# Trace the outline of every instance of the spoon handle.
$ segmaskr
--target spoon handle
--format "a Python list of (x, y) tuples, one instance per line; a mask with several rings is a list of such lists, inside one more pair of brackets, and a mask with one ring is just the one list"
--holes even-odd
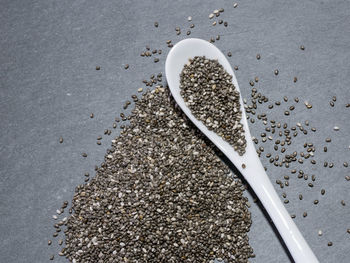
[[(296, 263), (317, 263), (319, 262), (300, 232), (298, 228), (291, 218), (291, 217), (281, 201), (269, 179), (258, 157), (256, 155), (256, 161), (251, 163), (255, 165), (247, 165), (246, 169), (240, 169), (242, 173), (249, 183), (252, 188), (267, 211), (279, 232), (290, 252), (293, 258)], [(250, 158), (250, 160), (255, 159), (255, 158)]]

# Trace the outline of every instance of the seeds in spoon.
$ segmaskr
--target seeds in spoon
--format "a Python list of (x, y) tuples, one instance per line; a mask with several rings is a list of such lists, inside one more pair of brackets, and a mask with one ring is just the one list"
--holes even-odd
[(239, 155), (245, 154), (246, 142), (243, 126), (241, 122), (242, 114), (240, 100), (240, 94), (232, 82), (232, 77), (217, 60), (212, 60), (202, 56), (197, 56), (190, 59), (184, 67), (180, 75), (180, 83), (181, 95), (194, 116), (204, 124), (208, 129), (213, 131), (224, 140), (230, 144)]

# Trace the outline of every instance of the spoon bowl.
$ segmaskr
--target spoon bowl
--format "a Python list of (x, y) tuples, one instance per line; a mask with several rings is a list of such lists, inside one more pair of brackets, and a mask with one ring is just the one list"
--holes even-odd
[(232, 82), (237, 90), (240, 92), (237, 80), (229, 62), (221, 51), (212, 44), (201, 39), (191, 38), (179, 42), (171, 49), (166, 59), (165, 70), (167, 81), (171, 92), (176, 102), (191, 121), (219, 148), (241, 173), (250, 185), (269, 214), (296, 263), (302, 262), (313, 263), (319, 262), (303, 237), (279, 198), (264, 169), (257, 154), (251, 137), (245, 112), (243, 105), (242, 97), (240, 95), (240, 102), (242, 114), (242, 118), (241, 123), (243, 126), (247, 143), (246, 152), (242, 157), (237, 153), (229, 143), (225, 141), (213, 131), (210, 131), (202, 122), (195, 118), (186, 104), (180, 93), (180, 74), (183, 69), (184, 65), (188, 63), (188, 59), (197, 56), (204, 56), (209, 59), (216, 59), (232, 77)]

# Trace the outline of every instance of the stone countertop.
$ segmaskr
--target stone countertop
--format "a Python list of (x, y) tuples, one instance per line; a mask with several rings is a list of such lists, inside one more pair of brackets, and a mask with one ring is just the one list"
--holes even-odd
[[(287, 175), (291, 177), (289, 186), (282, 189), (275, 185), (280, 196), (284, 191), (290, 201), (286, 206), (289, 212), (296, 215), (295, 221), (321, 262), (348, 263), (350, 256), (350, 235), (346, 231), (350, 226), (350, 181), (344, 180), (350, 171), (341, 164), (350, 161), (349, 136), (350, 123), (349, 109), (344, 106), (350, 102), (349, 78), (350, 74), (350, 2), (338, 0), (272, 1), (267, 0), (255, 1), (250, 0), (238, 1), (238, 8), (233, 8), (233, 1), (156, 1), (152, 0), (134, 1), (73, 1), (35, 0), (31, 1), (3, 0), (0, 4), (0, 119), (1, 123), (0, 136), (0, 261), (8, 263), (33, 262), (48, 262), (50, 254), (57, 253), (58, 247), (56, 239), (51, 247), (47, 247), (47, 240), (52, 239), (53, 223), (52, 216), (65, 200), (71, 201), (75, 186), (83, 182), (85, 172), (94, 173), (94, 166), (100, 164), (113, 136), (118, 134), (119, 128), (110, 136), (104, 136), (101, 147), (96, 145), (96, 137), (103, 134), (104, 129), (111, 128), (114, 119), (122, 110), (123, 103), (143, 85), (141, 81), (158, 72), (164, 72), (164, 64), (168, 49), (166, 40), (171, 39), (173, 43), (185, 38), (190, 24), (186, 18), (192, 15), (194, 27), (190, 36), (206, 39), (220, 35), (220, 40), (214, 43), (225, 53), (232, 52), (231, 63), (240, 67), (236, 74), (243, 97), (250, 99), (250, 80), (258, 75), (257, 89), (273, 102), (288, 96), (288, 102), (269, 110), (266, 105), (257, 108), (257, 114), (266, 112), (270, 118), (292, 126), (309, 119), (310, 127), (316, 127), (317, 131), (306, 136), (299, 134), (288, 149), (304, 152), (303, 144), (308, 141), (315, 145), (316, 166), (308, 162), (292, 165), (290, 169), (276, 167), (264, 156), (262, 160), (272, 181)], [(253, 223), (249, 237), (256, 256), (251, 262), (290, 262), (273, 228), (260, 207), (252, 202), (251, 208)], [(309, 188), (306, 181), (289, 172), (293, 168), (316, 175), (315, 187)], [(152, 59), (139, 56), (146, 46), (164, 50), (157, 64)], [(221, 7), (225, 9), (219, 18), (228, 22), (228, 26), (219, 25), (213, 26), (208, 17), (212, 11)], [(265, 127), (260, 120), (251, 125), (251, 133), (259, 138)], [(282, 112), (293, 104), (296, 108), (289, 117)], [(270, 151), (275, 155), (271, 143), (266, 143), (263, 155)], [(334, 168), (323, 168), (323, 161), (334, 162)], [(334, 95), (338, 97), (334, 107), (328, 105)], [(309, 110), (303, 105), (306, 100), (314, 106)], [(181, 27), (181, 36), (175, 33), (175, 26)], [(55, 257), (55, 262), (67, 262), (64, 258)], [(321, 197), (320, 188), (326, 189), (326, 194)], [(324, 143), (327, 137), (333, 138), (331, 143)], [(82, 152), (89, 153), (87, 158), (80, 157)], [(300, 103), (294, 103), (293, 97), (299, 97)], [(324, 145), (328, 145), (328, 153), (323, 152)], [(276, 68), (280, 71), (277, 77), (273, 73)], [(340, 126), (340, 131), (334, 131), (333, 126)], [(304, 199), (298, 200), (299, 193), (303, 193)], [(309, 214), (305, 219), (302, 215), (304, 210)], [(129, 70), (124, 69), (124, 64), (130, 64)], [(256, 59), (256, 53), (261, 54), (261, 60)], [(313, 205), (314, 199), (319, 199), (319, 204)], [(318, 230), (323, 230), (323, 236), (318, 236)], [(332, 247), (326, 246), (329, 241), (334, 242)], [(305, 50), (301, 51), (299, 45), (305, 45)], [(298, 76), (298, 81), (294, 84), (293, 77)], [(59, 144), (60, 135), (65, 141)], [(153, 27), (156, 20), (160, 27)], [(341, 205), (341, 200), (345, 200), (346, 206)], [(90, 119), (92, 111), (96, 117)]]

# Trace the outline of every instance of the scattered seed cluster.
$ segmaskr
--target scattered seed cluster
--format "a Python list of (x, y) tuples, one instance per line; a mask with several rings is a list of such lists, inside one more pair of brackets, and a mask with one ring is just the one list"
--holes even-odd
[[(327, 160), (319, 162), (321, 158), (326, 158), (328, 157), (319, 157), (322, 148), (324, 153), (328, 152), (328, 146), (332, 141), (331, 137), (324, 138), (324, 145), (315, 145), (308, 136), (310, 132), (314, 133), (317, 131), (316, 127), (312, 127), (309, 120), (291, 123), (288, 119), (299, 105), (300, 99), (296, 96), (292, 100), (285, 96), (279, 100), (272, 102), (262, 92), (262, 88), (259, 84), (259, 91), (255, 84), (259, 78), (255, 77), (255, 83), (252, 79), (248, 82), (251, 87), (251, 99), (243, 99), (248, 121), (255, 125), (262, 125), (260, 136), (252, 137), (253, 142), (257, 145), (257, 153), (262, 160), (264, 157), (277, 168), (285, 168), (281, 175), (281, 179), (277, 179), (276, 183), (282, 189), (289, 186), (290, 182), (296, 178), (304, 181), (307, 189), (316, 187), (321, 189), (314, 194), (318, 197), (321, 192), (321, 197), (312, 200), (312, 204), (317, 205), (322, 201), (326, 193), (325, 189), (318, 185), (317, 180), (317, 176), (310, 165), (321, 165), (325, 168), (333, 168), (336, 164)], [(282, 112), (284, 116), (277, 120), (269, 118), (269, 114), (273, 109)], [(298, 146), (293, 143), (297, 136), (304, 136), (304, 143)], [(286, 206), (290, 202), (285, 191), (281, 195)], [(329, 102), (330, 107), (335, 107), (337, 99), (334, 95)], [(305, 99), (304, 103), (306, 110), (310, 110), (314, 107)], [(291, 193), (298, 196), (301, 202), (303, 199), (303, 194), (299, 193)], [(309, 212), (305, 211), (300, 215), (304, 218), (307, 218)], [(340, 205), (344, 207), (346, 206), (345, 200), (339, 200)], [(335, 125), (333, 128), (334, 132), (338, 132), (341, 128)], [(338, 163), (347, 169), (348, 162)], [(280, 70), (276, 69), (274, 73), (277, 77)], [(299, 78), (293, 77), (293, 83), (297, 82)], [(350, 181), (350, 176), (345, 176), (346, 181)], [(322, 230), (319, 230), (317, 235), (322, 236)], [(327, 246), (333, 246), (332, 242), (328, 241)], [(298, 216), (295, 214), (290, 214), (293, 219)], [(305, 50), (305, 46), (300, 46), (301, 51)], [(261, 60), (261, 55), (257, 54), (257, 59)], [(299, 151), (295, 151), (295, 147), (299, 147)], [(264, 105), (262, 104), (267, 104), (267, 111)], [(306, 189), (301, 188), (300, 193)]]
[(181, 94), (186, 104), (190, 109), (193, 115), (205, 125), (210, 130), (212, 130), (226, 141), (232, 145), (239, 155), (245, 154), (246, 142), (243, 126), (241, 123), (242, 115), (240, 100), (240, 94), (232, 83), (232, 77), (217, 60), (208, 59), (202, 56), (198, 56), (190, 59), (184, 67), (180, 75), (180, 84)]
[(253, 254), (247, 236), (251, 223), (250, 213), (247, 207), (247, 199), (242, 196), (243, 187), (240, 181), (233, 178), (229, 170), (216, 155), (212, 147), (181, 113), (169, 98), (169, 89), (158, 88), (142, 95), (131, 115), (131, 124), (122, 130), (121, 135), (115, 139), (95, 177), (88, 183), (77, 187), (72, 203), (74, 213), (67, 219), (66, 245), (62, 252), (71, 262), (208, 262), (219, 257), (227, 262), (246, 262)]

